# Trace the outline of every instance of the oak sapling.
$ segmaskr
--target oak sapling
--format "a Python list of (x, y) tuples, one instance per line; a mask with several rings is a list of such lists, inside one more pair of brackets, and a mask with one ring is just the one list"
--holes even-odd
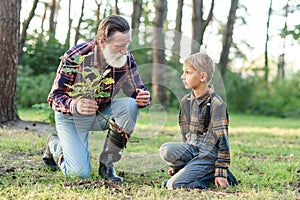
[(110, 92), (108, 90), (114, 82), (115, 82), (113, 78), (105, 78), (108, 74), (110, 71), (110, 69), (105, 70), (102, 75), (96, 68), (90, 66), (84, 67), (84, 70), (80, 70), (80, 64), (84, 61), (86, 57), (90, 55), (91, 54), (86, 54), (88, 55), (75, 55), (71, 58), (67, 58), (63, 56), (60, 57), (60, 59), (64, 59), (68, 61), (77, 64), (75, 65), (65, 65), (65, 68), (62, 70), (66, 73), (76, 73), (82, 76), (82, 81), (75, 83), (72, 85), (65, 84), (69, 89), (70, 87), (70, 92), (66, 93), (70, 96), (78, 100), (82, 98), (91, 98), (108, 97), (110, 96)]

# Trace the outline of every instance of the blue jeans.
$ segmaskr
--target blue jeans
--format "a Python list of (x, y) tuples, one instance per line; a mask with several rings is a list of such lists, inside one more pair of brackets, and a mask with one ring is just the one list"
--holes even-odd
[[(109, 129), (109, 123), (99, 114), (89, 115), (66, 115), (55, 111), (56, 128), (62, 149), (63, 153), (63, 159), (60, 168), (62, 172), (68, 175), (76, 175), (82, 178), (86, 178), (90, 176), (90, 164), (88, 146), (88, 137), (89, 131), (101, 131)], [(116, 124), (129, 131), (133, 131), (134, 129), (139, 112), (138, 106), (137, 106), (134, 98), (121, 98), (112, 101), (111, 105), (108, 106), (100, 111), (107, 119), (114, 119)], [(107, 158), (107, 156), (100, 156), (103, 160), (99, 160), (108, 165), (113, 165), (113, 162), (120, 160), (123, 149), (117, 148), (113, 146), (106, 145), (106, 151), (115, 152)], [(109, 158), (111, 160), (104, 160)]]
[(186, 188), (190, 188), (194, 187), (191, 184), (196, 181), (209, 174), (213, 173), (215, 168), (215, 160), (217, 156), (217, 152), (213, 151), (207, 152), (208, 153), (203, 155), (199, 153), (199, 148), (193, 145), (188, 144), (180, 142), (169, 142), (162, 145), (159, 150), (159, 154), (162, 159), (168, 164), (174, 168), (180, 170), (169, 179), (166, 185), (167, 189)]

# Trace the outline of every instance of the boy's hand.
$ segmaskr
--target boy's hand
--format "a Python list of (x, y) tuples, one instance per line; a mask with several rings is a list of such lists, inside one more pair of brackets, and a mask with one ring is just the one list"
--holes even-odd
[(168, 173), (171, 177), (172, 176), (176, 173), (174, 169), (173, 168), (169, 168)]
[(221, 186), (219, 187), (225, 188), (229, 186), (229, 184), (227, 178), (223, 177), (215, 177), (215, 186), (217, 187)]

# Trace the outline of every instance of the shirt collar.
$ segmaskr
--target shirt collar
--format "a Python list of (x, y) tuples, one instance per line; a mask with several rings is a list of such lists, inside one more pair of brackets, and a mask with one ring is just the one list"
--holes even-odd
[(214, 91), (214, 89), (213, 85), (209, 85), (209, 90), (199, 97), (197, 99), (192, 91), (191, 94), (191, 101), (196, 101), (197, 104), (200, 105), (207, 99), (209, 98)]

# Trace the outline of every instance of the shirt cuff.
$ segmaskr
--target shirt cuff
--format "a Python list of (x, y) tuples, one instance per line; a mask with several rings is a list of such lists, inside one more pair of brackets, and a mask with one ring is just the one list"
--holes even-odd
[(215, 172), (214, 176), (217, 177), (222, 177), (227, 178), (227, 169), (225, 168), (215, 168)]

